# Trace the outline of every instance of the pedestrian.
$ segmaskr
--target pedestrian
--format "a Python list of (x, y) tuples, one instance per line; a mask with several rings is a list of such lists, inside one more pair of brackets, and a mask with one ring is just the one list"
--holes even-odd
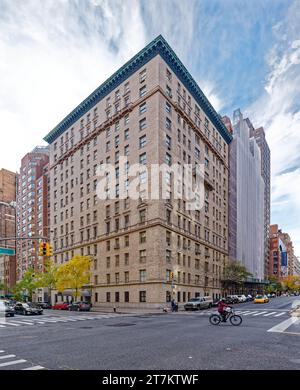
[(174, 312), (175, 310), (176, 304), (174, 299), (172, 299), (171, 304), (171, 311)]

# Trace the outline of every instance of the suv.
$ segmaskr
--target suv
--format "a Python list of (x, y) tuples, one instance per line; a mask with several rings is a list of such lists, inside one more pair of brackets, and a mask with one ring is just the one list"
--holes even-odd
[(20, 314), (27, 315), (34, 314), (39, 315), (43, 314), (43, 309), (37, 305), (33, 303), (29, 302), (24, 303), (20, 302), (18, 302), (15, 306), (15, 310), (16, 314)]
[(87, 302), (79, 301), (70, 304), (68, 309), (71, 311), (90, 311), (91, 307), (91, 305)]
[(184, 306), (184, 308), (186, 311), (191, 310), (199, 310), (207, 308), (211, 308), (213, 304), (213, 302), (212, 298), (207, 296), (208, 297), (198, 297), (190, 299)]
[(6, 317), (13, 317), (15, 315), (15, 311), (12, 305), (10, 305), (8, 301), (0, 301), (0, 318), (2, 312), (5, 316)]

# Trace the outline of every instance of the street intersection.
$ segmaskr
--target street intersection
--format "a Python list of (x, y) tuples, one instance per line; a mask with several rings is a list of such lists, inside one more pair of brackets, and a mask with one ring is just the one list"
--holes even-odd
[(268, 304), (259, 305), (248, 303), (235, 305), (235, 311), (243, 317), (243, 324), (237, 328), (228, 323), (215, 326), (209, 324), (208, 317), (215, 309), (194, 312), (162, 313), (133, 313), (125, 314), (92, 312), (88, 313), (66, 312), (46, 310), (42, 316), (31, 317), (17, 316), (1, 321), (0, 336), (0, 370), (30, 369), (37, 370), (61, 370), (100, 369), (104, 370), (153, 369), (275, 369), (300, 369), (300, 328), (298, 317), (291, 317), (291, 306), (299, 297), (280, 297), (272, 299)]

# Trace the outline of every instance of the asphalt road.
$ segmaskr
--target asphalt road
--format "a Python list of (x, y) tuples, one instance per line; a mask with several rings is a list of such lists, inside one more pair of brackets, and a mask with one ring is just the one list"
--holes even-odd
[(291, 307), (300, 297), (279, 297), (273, 299), (267, 304), (258, 304), (248, 303), (235, 305), (236, 311), (242, 312), (243, 324), (236, 328), (228, 323), (215, 326), (210, 325), (208, 319), (211, 311), (167, 313), (144, 315), (132, 315), (112, 314), (45, 311), (45, 315), (32, 317), (16, 316), (0, 323), (0, 370), (43, 369), (75, 370), (88, 369), (99, 370), (180, 369), (198, 369), (202, 370), (213, 369), (246, 369), (271, 370), (300, 369), (300, 325), (297, 321), (289, 325)]

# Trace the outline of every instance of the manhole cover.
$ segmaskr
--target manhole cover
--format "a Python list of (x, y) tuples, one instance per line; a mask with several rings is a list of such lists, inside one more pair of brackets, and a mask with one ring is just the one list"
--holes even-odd
[(116, 327), (123, 327), (137, 325), (134, 323), (120, 323), (116, 324), (111, 324), (105, 326)]

